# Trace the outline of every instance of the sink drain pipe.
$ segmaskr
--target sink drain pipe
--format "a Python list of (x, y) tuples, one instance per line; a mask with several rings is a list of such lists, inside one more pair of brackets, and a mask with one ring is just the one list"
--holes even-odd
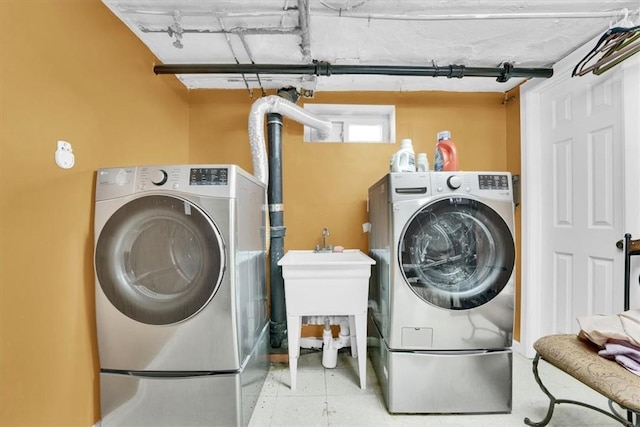
[[(349, 316), (304, 316), (303, 323), (317, 325), (323, 324), (324, 326), (322, 338), (310, 337), (300, 337), (300, 348), (322, 349), (322, 365), (326, 368), (335, 368), (337, 364), (337, 355), (339, 350), (347, 346), (351, 346), (352, 357), (358, 357), (357, 352), (356, 338), (354, 332), (350, 328)], [(340, 328), (338, 337), (334, 338), (332, 333), (331, 326), (337, 324)]]
[[(283, 89), (278, 92), (278, 96), (267, 96), (259, 99), (252, 104), (249, 120), (249, 133), (254, 175), (262, 182), (268, 185), (268, 202), (270, 229), (270, 249), (269, 253), (270, 271), (270, 291), (271, 305), (270, 328), (270, 342), (272, 348), (280, 348), (286, 335), (286, 308), (284, 290), (284, 280), (282, 276), (282, 268), (276, 264), (284, 254), (284, 239), (285, 235), (282, 181), (282, 137), (283, 115), (303, 124), (318, 130), (322, 136), (328, 136), (331, 129), (331, 123), (306, 111), (295, 104), (297, 97), (294, 89)], [(265, 146), (264, 129), (264, 118), (266, 114), (267, 120), (269, 153), (268, 157)]]

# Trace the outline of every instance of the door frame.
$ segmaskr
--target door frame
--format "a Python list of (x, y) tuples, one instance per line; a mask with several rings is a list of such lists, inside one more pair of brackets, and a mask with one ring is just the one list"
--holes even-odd
[[(541, 271), (545, 239), (542, 235), (543, 225), (542, 193), (549, 190), (542, 187), (542, 178), (548, 168), (541, 162), (542, 156), (541, 145), (537, 143), (542, 137), (541, 97), (544, 92), (570, 79), (573, 68), (591, 49), (600, 37), (598, 36), (569, 55), (554, 66), (554, 77), (545, 80), (537, 79), (526, 82), (521, 88), (521, 167), (522, 179), (521, 270), (520, 314), (521, 318), (520, 340), (514, 343), (514, 350), (528, 357), (536, 355), (532, 345), (543, 333), (543, 319), (541, 313), (542, 295), (541, 288), (536, 285), (542, 281)], [(622, 73), (623, 116), (624, 180), (624, 229), (636, 238), (640, 238), (640, 55), (635, 55), (619, 65)], [(640, 307), (640, 290), (638, 286), (632, 286), (631, 299), (631, 308)], [(631, 277), (637, 277), (636, 267)]]

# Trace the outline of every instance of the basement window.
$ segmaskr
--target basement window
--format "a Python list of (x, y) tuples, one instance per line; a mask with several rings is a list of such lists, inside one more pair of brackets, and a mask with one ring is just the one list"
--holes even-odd
[(365, 105), (343, 104), (305, 104), (304, 109), (308, 112), (332, 122), (331, 134), (326, 138), (322, 139), (317, 130), (306, 126), (304, 128), (304, 142), (381, 143), (395, 143), (395, 105)]

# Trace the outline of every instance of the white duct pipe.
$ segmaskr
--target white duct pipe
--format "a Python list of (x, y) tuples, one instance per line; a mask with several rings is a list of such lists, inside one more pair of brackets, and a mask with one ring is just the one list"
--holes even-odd
[(331, 128), (331, 122), (317, 116), (309, 113), (292, 102), (278, 96), (272, 95), (257, 99), (252, 105), (250, 113), (248, 126), (251, 152), (253, 164), (253, 174), (264, 184), (268, 185), (268, 160), (265, 142), (264, 131), (264, 116), (268, 113), (277, 113), (294, 120), (300, 123), (318, 130), (323, 138), (329, 135)]

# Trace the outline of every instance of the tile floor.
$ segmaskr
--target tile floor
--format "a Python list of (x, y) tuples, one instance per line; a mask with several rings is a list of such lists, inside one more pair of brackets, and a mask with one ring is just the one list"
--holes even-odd
[[(387, 411), (371, 361), (367, 359), (367, 389), (360, 390), (357, 369), (357, 359), (352, 358), (347, 350), (339, 352), (337, 368), (323, 369), (320, 351), (302, 350), (298, 368), (297, 391), (290, 390), (290, 377), (287, 363), (272, 363), (269, 372), (248, 427), (366, 426), (371, 427), (394, 426), (473, 427), (507, 427), (524, 426), (523, 418), (529, 417), (535, 421), (541, 420), (547, 412), (548, 399), (540, 390), (533, 377), (530, 360), (519, 354), (514, 354), (513, 391), (513, 409), (511, 414), (449, 415), (391, 415)], [(542, 361), (538, 369), (545, 384), (556, 397), (583, 401), (605, 408), (607, 404), (606, 399), (567, 375)], [(573, 405), (563, 404), (557, 406), (549, 427), (621, 426), (620, 424), (594, 411)]]

